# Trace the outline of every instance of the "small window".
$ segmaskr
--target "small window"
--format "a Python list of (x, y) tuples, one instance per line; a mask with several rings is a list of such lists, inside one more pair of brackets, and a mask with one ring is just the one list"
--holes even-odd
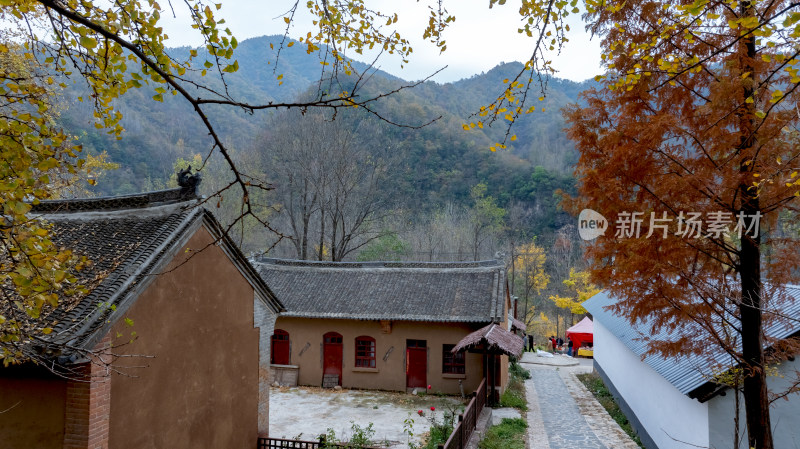
[(455, 345), (449, 344), (445, 344), (443, 347), (443, 358), (442, 373), (447, 374), (465, 374), (465, 359), (464, 352), (453, 353), (451, 352)]
[(289, 336), (288, 332), (285, 331), (280, 329), (276, 329), (272, 337), (273, 342), (274, 341), (287, 341), (289, 340)]
[(362, 368), (376, 368), (376, 363), (375, 358), (376, 348), (375, 339), (367, 336), (356, 337), (355, 360), (355, 366)]
[(327, 344), (342, 344), (342, 337), (340, 334), (333, 332), (329, 332), (331, 333), (326, 333), (324, 336), (324, 343)]
[(407, 342), (407, 348), (411, 348), (426, 349), (426, 344), (427, 344), (426, 340), (418, 340), (408, 339)]

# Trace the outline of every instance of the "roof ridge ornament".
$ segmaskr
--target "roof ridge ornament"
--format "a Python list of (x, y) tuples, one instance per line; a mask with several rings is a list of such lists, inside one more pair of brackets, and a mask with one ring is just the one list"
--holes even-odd
[(192, 167), (190, 165), (177, 173), (177, 181), (180, 188), (181, 186), (181, 197), (197, 197), (197, 189), (202, 180), (201, 175), (199, 171), (194, 174), (191, 174)]

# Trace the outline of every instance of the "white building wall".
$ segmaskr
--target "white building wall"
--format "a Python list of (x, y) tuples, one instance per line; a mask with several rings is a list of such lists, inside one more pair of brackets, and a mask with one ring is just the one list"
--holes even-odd
[(613, 384), (613, 388), (618, 392), (644, 428), (658, 449), (684, 449), (709, 446), (709, 420), (707, 404), (701, 403), (684, 395), (630, 350), (596, 319), (594, 325), (594, 360)]
[[(781, 399), (774, 402), (770, 408), (770, 417), (771, 421), (774, 447), (778, 449), (793, 449), (800, 448), (800, 392), (786, 396), (786, 400)], [(735, 419), (735, 398), (733, 390), (727, 389), (724, 396), (718, 395), (708, 401), (710, 414), (710, 449), (734, 449)], [(798, 378), (800, 371), (800, 359), (782, 363), (775, 374), (767, 378), (768, 390), (774, 394), (779, 394), (787, 391)], [(739, 448), (744, 449), (748, 447), (747, 441), (746, 422), (743, 399), (740, 394)]]

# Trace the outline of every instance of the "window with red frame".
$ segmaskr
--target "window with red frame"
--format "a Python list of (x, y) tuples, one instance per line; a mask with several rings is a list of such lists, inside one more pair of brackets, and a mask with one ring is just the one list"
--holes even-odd
[(376, 352), (376, 344), (374, 338), (365, 336), (356, 337), (355, 365), (356, 367), (365, 368), (375, 368), (376, 366), (375, 356)]
[(464, 352), (452, 353), (451, 351), (455, 345), (449, 344), (445, 344), (443, 347), (443, 358), (442, 373), (447, 374), (465, 374), (465, 359)]

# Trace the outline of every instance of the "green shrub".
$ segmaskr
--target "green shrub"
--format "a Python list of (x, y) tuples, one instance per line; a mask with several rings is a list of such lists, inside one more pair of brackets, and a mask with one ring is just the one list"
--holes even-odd
[[(325, 441), (322, 447), (326, 449), (339, 449), (341, 444), (346, 444), (353, 449), (358, 449), (366, 447), (374, 447), (382, 444), (373, 440), (376, 431), (373, 428), (373, 423), (368, 423), (367, 427), (363, 427), (351, 420), (351, 429), (352, 435), (348, 441), (347, 439), (341, 440), (339, 439), (332, 428), (328, 428), (325, 437)], [(385, 446), (388, 444), (383, 444)]]
[(513, 361), (510, 366), (509, 372), (512, 377), (517, 377), (524, 380), (530, 379), (531, 375), (529, 371), (517, 363)]
[(452, 425), (443, 424), (431, 427), (429, 437), (427, 443), (424, 447), (426, 449), (437, 449), (440, 444), (444, 444), (447, 440), (452, 432), (453, 428)]
[(499, 425), (493, 426), (488, 430), (486, 435), (483, 440), (479, 443), (479, 449), (525, 449), (525, 444), (524, 437), (527, 424), (522, 418), (504, 418)]
[(527, 403), (525, 397), (524, 379), (530, 379), (530, 373), (518, 364), (512, 363), (509, 371), (510, 377), (508, 386), (500, 398), (499, 405), (503, 407), (512, 407), (523, 411), (527, 410)]
[(524, 393), (514, 390), (510, 384), (509, 386), (504, 392), (501, 396), (499, 403), (500, 407), (511, 407), (516, 408), (523, 411), (527, 410), (527, 403), (525, 399)]
[(430, 423), (430, 429), (427, 439), (420, 446), (410, 441), (413, 436), (413, 427), (414, 419), (410, 416), (404, 422), (404, 430), (408, 437), (408, 445), (409, 449), (438, 449), (439, 445), (446, 442), (453, 430), (457, 414), (458, 407), (451, 405), (444, 405), (448, 409), (443, 413), (441, 422), (437, 419), (435, 414), (431, 413), (430, 416), (426, 416), (422, 410), (419, 411), (420, 416), (424, 416)]
[(632, 439), (635, 443), (644, 448), (640, 439), (631, 426), (627, 418), (619, 407), (613, 396), (600, 377), (595, 373), (577, 375), (578, 378), (595, 397), (600, 404), (604, 407), (609, 414)]

